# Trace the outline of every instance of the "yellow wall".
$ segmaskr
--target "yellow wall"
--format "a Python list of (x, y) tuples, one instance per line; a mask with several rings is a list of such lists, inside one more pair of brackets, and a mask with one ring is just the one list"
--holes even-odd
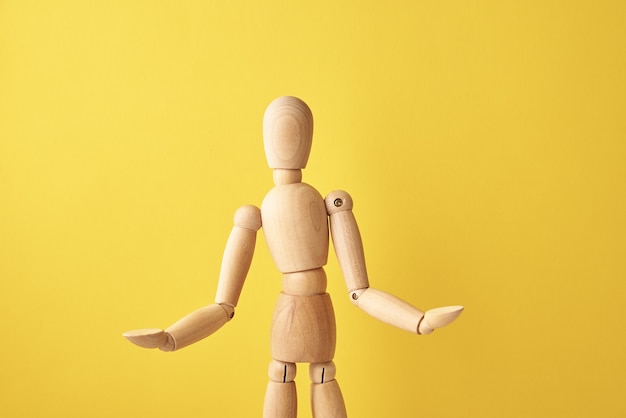
[[(260, 417), (269, 356), (268, 327), (280, 281), (262, 238), (234, 321), (209, 339), (174, 354), (138, 349), (120, 337), (123, 330), (167, 325), (189, 311), (213, 300), (222, 251), (237, 206), (258, 203), (273, 183), (262, 152), (261, 127), (263, 109), (276, 95), (297, 95), (310, 103), (316, 122), (313, 151), (303, 178), (324, 193), (339, 187), (351, 192), (363, 236), (371, 283), (425, 308), (448, 304), (465, 304), (466, 312), (453, 326), (423, 338), (381, 324), (350, 305), (334, 256), (327, 267), (338, 320), (337, 373), (351, 417), (616, 417), (626, 415), (626, 336), (622, 311), (626, 301), (626, 8), (623, 2), (463, 1), (320, 2), (254, 1), (0, 1), (0, 406), (6, 417)], [(308, 417), (308, 373), (303, 365), (298, 373), (301, 417)]]

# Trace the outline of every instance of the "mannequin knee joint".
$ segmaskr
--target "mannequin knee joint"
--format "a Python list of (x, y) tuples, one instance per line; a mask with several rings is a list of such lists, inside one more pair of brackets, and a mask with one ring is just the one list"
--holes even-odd
[(296, 374), (296, 363), (287, 363), (276, 360), (271, 360), (269, 367), (269, 377), (271, 381), (283, 383), (294, 381)]
[(309, 369), (309, 373), (311, 382), (319, 384), (329, 382), (335, 379), (336, 371), (336, 365), (332, 362), (310, 364)]

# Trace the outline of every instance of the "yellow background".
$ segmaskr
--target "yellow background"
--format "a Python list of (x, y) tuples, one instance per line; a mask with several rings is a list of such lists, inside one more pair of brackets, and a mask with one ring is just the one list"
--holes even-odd
[[(626, 325), (622, 314), (626, 300), (626, 7), (622, 1), (441, 1), (290, 2), (284, 1), (4, 1), (0, 5), (0, 408), (6, 417), (228, 417), (260, 417), (269, 359), (268, 337), (272, 308), (281, 284), (260, 232), (256, 255), (234, 320), (211, 338), (174, 354), (139, 349), (120, 337), (125, 329), (165, 326), (191, 310), (213, 301), (223, 247), (237, 206), (260, 203), (273, 181), (262, 152), (261, 125), (264, 107), (277, 95), (297, 95), (309, 103), (316, 120), (313, 151), (303, 178), (324, 194), (337, 187), (350, 191), (363, 236), (371, 283), (424, 308), (463, 303), (467, 310), (455, 324), (428, 337), (415, 336), (379, 323), (351, 305), (333, 255), (326, 269), (338, 319), (337, 373), (351, 417), (626, 417)], [(309, 417), (307, 366), (299, 367), (300, 417)]]

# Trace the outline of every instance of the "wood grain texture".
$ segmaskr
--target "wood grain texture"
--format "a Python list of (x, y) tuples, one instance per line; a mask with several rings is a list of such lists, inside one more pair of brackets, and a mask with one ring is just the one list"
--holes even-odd
[(330, 230), (335, 251), (348, 291), (352, 291), (369, 287), (369, 283), (362, 241), (359, 229), (355, 218), (352, 211), (353, 203), (352, 199), (347, 192), (338, 190), (329, 193), (325, 199), (325, 204), (327, 212), (329, 216)]
[(174, 344), (173, 350), (177, 350), (194, 343), (212, 334), (220, 328), (231, 319), (233, 312), (229, 307), (217, 304), (212, 304), (196, 310), (187, 315), (166, 329), (165, 332), (169, 334), (173, 338)]
[(313, 131), (313, 117), (308, 105), (298, 98), (288, 96), (284, 96), (276, 99), (269, 105), (264, 114), (263, 126), (264, 146), (269, 168), (292, 169), (301, 169), (306, 167), (311, 148)]
[(321, 363), (331, 361), (334, 356), (336, 341), (336, 329), (334, 312), (329, 294), (306, 296), (294, 296), (281, 293), (277, 301), (272, 321), (271, 336), (271, 354), (273, 359), (285, 362), (292, 362)]
[(312, 414), (313, 418), (347, 418), (347, 413), (343, 397), (337, 380), (333, 380), (329, 382), (321, 384), (311, 383), (311, 398)]
[(215, 299), (216, 303), (225, 303), (232, 306), (236, 306), (252, 261), (255, 248), (257, 230), (261, 227), (261, 221), (260, 210), (253, 206), (244, 206), (237, 211), (235, 215), (235, 224), (227, 241), (223, 256), (217, 290)]
[(310, 364), (309, 369), (309, 376), (312, 383), (316, 383), (320, 384), (329, 382), (335, 379), (336, 371), (336, 367), (334, 361), (329, 361), (331, 362)]
[(297, 395), (295, 382), (278, 383), (280, 382), (269, 381), (266, 389), (263, 413), (263, 418), (296, 418), (297, 414)]
[(283, 273), (296, 272), (318, 268), (323, 266), (327, 263), (329, 242), (328, 221), (324, 201), (317, 190), (305, 183), (297, 183), (277, 186), (270, 190), (264, 199), (261, 208), (261, 212), (264, 235), (272, 257), (279, 270)]
[(353, 292), (351, 296), (354, 304), (373, 317), (386, 323), (414, 333), (418, 333), (418, 326), (424, 315), (424, 312), (395, 296), (380, 290), (369, 288), (361, 292)]
[(297, 372), (297, 367), (295, 363), (287, 363), (280, 361), (276, 360), (272, 360), (268, 367), (268, 374), (271, 381), (282, 383), (290, 382), (294, 380)]
[(282, 285), (283, 292), (288, 295), (307, 296), (318, 294), (323, 294), (326, 292), (327, 284), (327, 277), (324, 269), (320, 267), (321, 268), (297, 272), (283, 274)]

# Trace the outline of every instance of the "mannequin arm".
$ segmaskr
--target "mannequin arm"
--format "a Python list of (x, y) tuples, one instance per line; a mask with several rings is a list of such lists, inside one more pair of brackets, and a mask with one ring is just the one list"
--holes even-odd
[(353, 202), (349, 194), (343, 191), (332, 191), (325, 199), (325, 203), (329, 219), (330, 228), (333, 244), (341, 270), (349, 292), (351, 292), (369, 287), (369, 283), (361, 237), (356, 220), (352, 212)]
[(234, 316), (234, 308), (237, 304), (243, 285), (251, 264), (256, 241), (256, 234), (261, 226), (260, 210), (253, 206), (244, 206), (236, 212), (234, 225), (226, 245), (222, 262), (215, 303), (201, 308), (192, 312), (164, 330), (154, 328), (129, 331), (123, 334), (127, 339), (135, 344), (145, 348), (159, 348), (164, 351), (173, 351), (194, 343), (212, 334), (220, 328)]
[(464, 307), (454, 306), (430, 310), (425, 313), (419, 309), (400, 299), (383, 291), (370, 288), (366, 268), (361, 237), (355, 218), (352, 212), (353, 203), (352, 198), (344, 191), (333, 191), (326, 197), (325, 202), (328, 213), (333, 244), (352, 302), (368, 314), (384, 322), (402, 329), (421, 334), (427, 334), (453, 321), (462, 311)]

